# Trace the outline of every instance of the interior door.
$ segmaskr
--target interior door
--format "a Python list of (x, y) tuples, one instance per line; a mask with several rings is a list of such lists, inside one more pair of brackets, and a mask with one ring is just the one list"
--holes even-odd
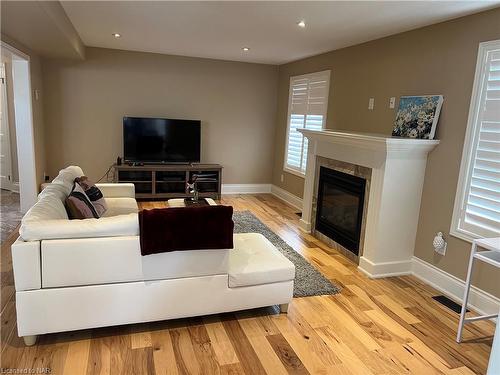
[(0, 69), (0, 82), (1, 86), (0, 91), (1, 98), (0, 99), (0, 162), (0, 188), (3, 189), (12, 190), (13, 186), (12, 177), (12, 167), (10, 143), (9, 125), (8, 121), (6, 79), (5, 64), (1, 62)]

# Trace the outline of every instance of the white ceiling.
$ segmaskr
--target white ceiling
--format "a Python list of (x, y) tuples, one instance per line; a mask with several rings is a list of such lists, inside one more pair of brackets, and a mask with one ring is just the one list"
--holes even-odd
[[(500, 1), (340, 1), (334, 2), (298, 1), (268, 1), (230, 2), (180, 1), (176, 2), (160, 1), (63, 1), (62, 5), (85, 45), (89, 46), (250, 62), (280, 64), (328, 51), (360, 43), (499, 6)], [(298, 27), (297, 22), (303, 19), (307, 22), (304, 29)], [(123, 36), (117, 40), (111, 36), (116, 31)], [(243, 46), (248, 46), (251, 51), (243, 52)]]

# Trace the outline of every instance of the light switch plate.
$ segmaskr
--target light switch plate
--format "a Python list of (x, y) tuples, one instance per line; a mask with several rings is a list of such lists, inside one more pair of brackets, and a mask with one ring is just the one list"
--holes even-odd
[(370, 98), (369, 101), (368, 108), (369, 110), (373, 110), (374, 108), (374, 98)]
[(389, 101), (389, 108), (394, 109), (395, 107), (395, 102), (396, 98), (395, 97), (391, 97)]

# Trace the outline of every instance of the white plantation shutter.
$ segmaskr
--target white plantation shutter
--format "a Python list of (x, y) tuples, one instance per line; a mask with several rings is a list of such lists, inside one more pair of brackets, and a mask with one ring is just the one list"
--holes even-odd
[(466, 239), (482, 237), (500, 237), (500, 40), (492, 42), (487, 42), (480, 45), (470, 112), (466, 141), (464, 147), (460, 178), (455, 207), (452, 233)]
[(325, 124), (328, 101), (330, 70), (321, 72), (293, 77), (290, 80), (289, 108), (288, 115), (287, 140), (285, 158), (285, 169), (294, 173), (305, 174), (307, 155), (307, 139), (297, 129), (304, 128), (314, 130), (322, 130)]

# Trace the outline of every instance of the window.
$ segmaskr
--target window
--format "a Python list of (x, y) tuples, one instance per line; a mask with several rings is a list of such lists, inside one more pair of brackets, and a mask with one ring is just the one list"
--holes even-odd
[(323, 130), (325, 124), (328, 102), (330, 70), (321, 72), (291, 77), (290, 81), (289, 98), (289, 106), (287, 124), (287, 139), (284, 162), (284, 169), (289, 172), (296, 174), (300, 176), (304, 176), (306, 168), (307, 152), (307, 139), (297, 129)]
[(500, 233), (500, 39), (496, 41), (481, 43), (479, 49), (465, 142), (463, 151), (460, 174), (450, 234), (469, 241), (475, 238), (486, 237), (498, 237)]

